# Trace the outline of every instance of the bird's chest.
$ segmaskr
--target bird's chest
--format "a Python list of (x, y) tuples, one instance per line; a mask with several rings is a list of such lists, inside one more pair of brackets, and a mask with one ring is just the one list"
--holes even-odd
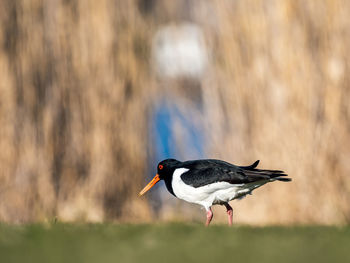
[(172, 186), (174, 194), (179, 198), (189, 202), (201, 204), (206, 203), (218, 203), (227, 202), (235, 197), (238, 189), (230, 184), (225, 182), (219, 182), (199, 187), (194, 187), (186, 183), (181, 179), (181, 175), (190, 169), (182, 168), (180, 169), (176, 169), (173, 176), (172, 182)]
[(177, 198), (179, 198), (189, 202), (195, 202), (199, 200), (203, 199), (204, 196), (199, 192), (197, 188), (194, 187), (183, 182), (183, 181), (180, 176), (190, 170), (186, 168), (179, 168), (174, 171), (174, 172), (172, 180), (172, 187), (173, 191)]

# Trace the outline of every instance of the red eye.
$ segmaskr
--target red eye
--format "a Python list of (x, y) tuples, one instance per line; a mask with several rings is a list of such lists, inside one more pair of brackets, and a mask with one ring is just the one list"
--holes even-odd
[(163, 169), (163, 165), (159, 164), (161, 165), (158, 166), (161, 171)]

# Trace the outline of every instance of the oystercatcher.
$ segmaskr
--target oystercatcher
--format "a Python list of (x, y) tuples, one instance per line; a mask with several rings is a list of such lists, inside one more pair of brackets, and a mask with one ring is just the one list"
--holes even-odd
[(237, 166), (224, 161), (212, 159), (194, 160), (182, 162), (174, 159), (167, 159), (160, 162), (157, 167), (157, 174), (146, 186), (139, 194), (140, 196), (144, 194), (154, 186), (159, 180), (164, 180), (167, 190), (173, 195), (188, 202), (195, 203), (203, 206), (207, 212), (206, 226), (209, 225), (213, 217), (211, 206), (217, 204), (226, 206), (228, 218), (228, 224), (232, 225), (233, 210), (228, 201), (242, 198), (251, 193), (255, 189), (265, 184), (276, 180), (286, 182), (291, 181), (283, 171), (277, 170), (268, 170), (256, 169), (260, 161), (258, 160), (249, 166)]

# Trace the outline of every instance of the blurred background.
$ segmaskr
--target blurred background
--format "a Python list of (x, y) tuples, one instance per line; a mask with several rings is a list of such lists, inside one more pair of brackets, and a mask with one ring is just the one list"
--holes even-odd
[[(290, 183), (274, 183), (257, 190), (242, 201), (232, 201), (235, 222), (254, 225), (277, 224), (350, 224), (350, 81), (350, 1), (341, 0), (309, 1), (287, 0), (202, 0), (163, 1), (159, 0), (76, 0), (2, 0), (0, 7), (0, 221), (15, 223), (53, 220), (99, 222), (107, 221), (140, 222), (175, 220), (186, 221), (204, 221), (205, 213), (200, 207), (177, 200), (169, 194), (161, 183), (141, 199), (137, 194), (155, 174), (158, 161), (170, 157), (181, 160), (205, 158), (216, 158), (240, 165), (248, 165), (260, 158), (260, 168), (285, 170), (294, 180)], [(225, 208), (216, 207), (214, 223), (226, 222)]]

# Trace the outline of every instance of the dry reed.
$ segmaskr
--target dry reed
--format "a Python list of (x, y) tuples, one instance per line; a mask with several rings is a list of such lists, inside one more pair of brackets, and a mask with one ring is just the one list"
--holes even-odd
[(115, 1), (5, 0), (0, 2), (0, 150), (0, 220), (8, 222), (44, 221), (57, 217), (62, 220), (101, 221), (105, 220), (140, 221), (148, 220), (153, 216), (146, 201), (136, 196), (145, 181), (147, 157), (151, 145), (148, 132), (149, 110), (160, 96), (168, 96), (163, 90), (165, 84), (180, 97), (189, 96), (182, 87), (186, 81), (164, 82), (156, 77), (150, 62), (152, 37), (160, 26), (188, 21), (195, 23), (203, 30), (210, 55), (210, 65), (200, 82), (204, 111), (197, 116), (205, 123), (208, 144), (206, 156), (224, 159), (239, 164), (247, 164), (261, 158), (261, 167), (285, 170), (294, 180), (289, 184), (276, 183), (256, 192), (254, 196), (233, 204), (237, 208), (236, 221), (254, 224), (280, 224), (303, 223), (340, 224), (350, 222), (350, 163), (350, 115), (348, 78), (349, 74), (350, 18), (350, 4), (346, 1), (297, 1), (293, 0), (275, 1), (248, 0), (244, 1)]

